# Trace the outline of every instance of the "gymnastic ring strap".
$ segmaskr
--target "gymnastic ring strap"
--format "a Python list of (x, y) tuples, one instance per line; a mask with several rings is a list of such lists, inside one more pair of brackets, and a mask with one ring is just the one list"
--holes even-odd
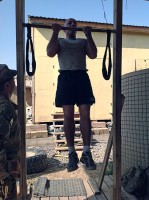
[[(31, 34), (31, 28), (29, 25), (27, 28), (27, 34), (26, 49), (26, 71), (29, 76), (33, 76), (35, 74), (36, 68), (36, 63), (35, 59), (34, 52), (33, 44)], [(30, 66), (29, 57), (29, 43), (31, 48), (32, 62), (32, 66)], [(32, 71), (29, 70), (32, 69)]]
[[(110, 41), (111, 35), (111, 30), (108, 30), (107, 33), (107, 43), (104, 56), (103, 58), (102, 69), (102, 73), (105, 80), (109, 80), (110, 79), (112, 66), (111, 55)], [(109, 59), (108, 66), (108, 70), (107, 72), (106, 64), (107, 50), (109, 53)]]

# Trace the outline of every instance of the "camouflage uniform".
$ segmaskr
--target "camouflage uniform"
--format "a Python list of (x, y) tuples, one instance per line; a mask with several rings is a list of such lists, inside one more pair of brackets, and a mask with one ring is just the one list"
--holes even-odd
[(6, 99), (5, 98), (4, 96), (0, 96), (0, 181), (3, 180), (4, 184), (8, 186), (8, 191), (6, 200), (7, 199), (15, 200), (17, 199), (16, 194), (16, 178), (11, 175), (11, 168), (13, 168), (13, 162), (19, 160), (20, 148), (20, 130), (17, 115), (16, 113), (17, 105), (10, 101)]

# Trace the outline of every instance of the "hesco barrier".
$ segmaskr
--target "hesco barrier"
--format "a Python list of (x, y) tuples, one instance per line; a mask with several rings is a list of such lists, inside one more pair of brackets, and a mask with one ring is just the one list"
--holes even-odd
[(143, 167), (147, 167), (149, 164), (149, 69), (145, 69), (145, 70), (136, 71), (122, 76), (122, 92), (125, 96), (125, 101), (124, 106), (122, 112), (121, 124), (122, 142), (122, 173), (129, 167), (136, 165), (139, 165)]

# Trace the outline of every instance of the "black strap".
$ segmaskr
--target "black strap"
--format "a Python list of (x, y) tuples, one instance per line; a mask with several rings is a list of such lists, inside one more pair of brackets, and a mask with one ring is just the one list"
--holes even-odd
[[(29, 25), (27, 28), (27, 35), (26, 50), (26, 71), (29, 76), (33, 76), (35, 72), (36, 68), (36, 63), (35, 59), (34, 52), (33, 44), (31, 36), (31, 28)], [(30, 68), (29, 55), (29, 42), (30, 44), (31, 49), (32, 61), (32, 65)], [(32, 66), (32, 71), (30, 71), (30, 69)]]
[[(107, 43), (104, 56), (103, 58), (102, 69), (102, 73), (105, 80), (109, 80), (110, 79), (112, 66), (111, 55), (110, 41), (111, 35), (111, 30), (108, 30), (107, 33)], [(107, 50), (109, 50), (109, 60), (108, 67), (108, 71), (107, 73), (106, 64)]]

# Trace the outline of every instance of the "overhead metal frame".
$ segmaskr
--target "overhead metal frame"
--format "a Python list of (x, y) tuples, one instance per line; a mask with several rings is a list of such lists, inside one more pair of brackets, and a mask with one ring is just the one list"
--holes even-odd
[[(52, 29), (52, 26), (51, 25), (47, 25), (38, 23), (31, 23), (33, 24), (29, 23), (24, 23), (24, 25), (23, 23), (24, 27), (31, 28), (31, 27), (35, 28), (39, 28)], [(76, 31), (83, 31), (83, 28), (80, 27), (74, 28), (67, 27), (61, 26), (61, 30), (68, 30), (72, 29)], [(109, 29), (94, 28), (93, 27), (92, 32), (105, 32), (109, 31)], [(116, 31), (114, 30), (110, 30), (110, 31), (114, 33)]]
[[(113, 130), (114, 128), (113, 135), (113, 162), (114, 160), (113, 169), (113, 187), (112, 191), (111, 200), (119, 200), (121, 195), (121, 73), (122, 51), (122, 0), (113, 0), (114, 5), (114, 9), (113, 13), (114, 17), (114, 27), (113, 25), (115, 31), (113, 35), (113, 93)], [(17, 78), (18, 106), (19, 107), (18, 112), (19, 119), (21, 127), (21, 168), (20, 189), (20, 200), (27, 200), (27, 193), (26, 170), (26, 130), (25, 95), (25, 39), (25, 31), (24, 27), (25, 19), (25, 0), (16, 0), (16, 50), (17, 54), (16, 58), (17, 62), (17, 68), (18, 74)]]

